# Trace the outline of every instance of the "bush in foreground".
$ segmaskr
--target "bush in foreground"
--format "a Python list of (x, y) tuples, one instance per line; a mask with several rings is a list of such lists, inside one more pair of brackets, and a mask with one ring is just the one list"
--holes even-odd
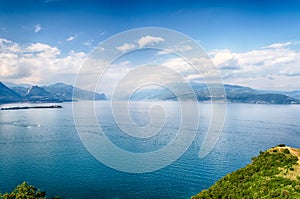
[[(2, 195), (0, 193), (0, 198), (3, 199), (46, 199), (46, 192), (38, 189), (31, 185), (27, 185), (29, 184), (27, 182), (23, 182), (22, 184), (17, 186), (11, 193), (6, 193)], [(60, 197), (55, 197), (55, 199), (57, 199)]]

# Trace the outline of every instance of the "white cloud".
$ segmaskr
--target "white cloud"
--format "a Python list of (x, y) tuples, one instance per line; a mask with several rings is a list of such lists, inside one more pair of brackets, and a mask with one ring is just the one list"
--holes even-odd
[(67, 38), (66, 41), (68, 41), (68, 42), (73, 40), (76, 39), (76, 36), (71, 36)]
[(190, 45), (176, 45), (178, 46), (174, 46), (174, 47), (163, 50), (158, 51), (158, 55), (162, 55), (169, 54), (171, 52), (177, 52), (177, 53), (189, 51), (193, 49)]
[(213, 61), (219, 70), (225, 82), (245, 85), (255, 87), (253, 88), (274, 89), (283, 89), (281, 90), (299, 89), (300, 81), (300, 51), (290, 48), (291, 42), (285, 43), (276, 43), (266, 47), (241, 53), (232, 51), (228, 49), (219, 50), (215, 50), (209, 53), (211, 56)]
[(216, 50), (210, 53), (213, 57), (214, 64), (218, 66), (228, 66), (230, 64), (234, 64), (232, 63), (236, 62), (236, 55), (233, 53), (228, 49), (225, 49), (221, 50)]
[(116, 47), (116, 49), (122, 52), (126, 52), (127, 51), (135, 48), (135, 45), (130, 43), (124, 43), (123, 45)]
[(34, 32), (36, 33), (41, 31), (42, 29), (41, 25), (39, 24), (38, 24), (34, 26)]
[(20, 45), (12, 41), (5, 39), (0, 39), (0, 79), (17, 83), (28, 83), (32, 84), (47, 83), (51, 83), (61, 81), (72, 83), (81, 63), (86, 56), (86, 54), (82, 52), (74, 52), (72, 51), (68, 54), (63, 56), (58, 48), (46, 44), (38, 43), (33, 43), (27, 46)]
[(50, 45), (39, 43), (30, 44), (30, 45), (24, 49), (26, 53), (30, 53), (24, 56), (31, 56), (31, 53), (35, 53), (35, 55), (41, 55), (49, 57), (55, 57), (55, 56), (60, 54), (60, 52), (58, 48), (49, 46)]
[(191, 69), (191, 67), (184, 59), (180, 58), (176, 57), (178, 58), (172, 58), (165, 60), (166, 61), (161, 64), (165, 66), (166, 66), (171, 69), (177, 72), (181, 72)]
[(92, 46), (93, 44), (93, 40), (88, 40), (84, 42), (83, 41), (83, 45), (88, 46)]
[(147, 36), (141, 37), (138, 41), (139, 47), (144, 47), (144, 46), (153, 44), (163, 42), (164, 40), (163, 38), (159, 37), (154, 37), (149, 35)]
[(284, 43), (276, 43), (263, 47), (264, 48), (280, 48), (288, 46), (292, 44), (292, 42), (288, 42)]
[[(291, 48), (291, 45), (295, 46), (295, 42), (291, 43), (288, 42), (280, 45), (278, 43), (270, 45), (268, 48), (264, 47), (246, 52), (234, 52), (229, 49), (219, 49), (209, 52), (211, 59), (219, 70), (224, 83), (245, 85), (261, 89), (272, 89), (291, 90), (299, 89), (300, 81), (300, 52), (299, 48)], [(9, 81), (17, 83), (29, 83), (33, 84), (50, 83), (61, 81), (72, 83), (80, 66), (86, 55), (85, 53), (71, 51), (67, 54), (62, 55), (62, 52), (57, 47), (41, 43), (34, 43), (27, 45), (22, 45), (4, 38), (0, 38), (0, 79), (4, 81)], [(193, 69), (192, 65), (188, 64), (185, 60), (177, 57), (167, 57), (159, 56), (159, 58), (155, 57), (156, 64), (166, 66), (173, 71), (181, 74), (188, 80), (195, 80), (215, 75), (215, 71), (211, 70), (209, 61), (198, 58), (191, 59), (191, 64), (201, 67), (201, 74)], [(137, 64), (133, 58), (131, 62), (123, 60), (116, 65), (109, 68), (104, 84), (110, 89), (111, 81), (115, 82), (134, 67)], [(156, 80), (162, 77), (157, 67), (155, 71), (150, 69), (147, 71), (154, 74), (145, 74), (149, 80)], [(125, 52), (137, 46), (128, 42), (116, 48), (120, 51)], [(146, 45), (147, 41), (142, 44)]]

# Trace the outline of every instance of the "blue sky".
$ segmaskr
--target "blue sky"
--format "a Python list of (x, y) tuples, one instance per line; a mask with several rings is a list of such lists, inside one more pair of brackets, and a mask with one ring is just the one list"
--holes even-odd
[[(29, 53), (27, 48), (43, 50), (48, 52), (49, 57), (43, 59), (49, 61), (52, 55), (53, 61), (64, 66), (60, 69), (58, 65), (49, 66), (45, 71), (53, 74), (48, 77), (43, 77), (41, 73), (34, 72), (40, 67), (35, 64), (30, 70), (32, 58), (21, 66), (11, 65), (0, 64), (1, 71), (0, 75), (1, 79), (18, 83), (23, 82), (37, 84), (45, 84), (57, 81), (72, 83), (74, 75), (69, 71), (77, 69), (74, 64), (82, 58), (99, 43), (113, 35), (132, 28), (145, 27), (160, 27), (167, 28), (182, 32), (200, 43), (220, 68), (224, 82), (251, 86), (256, 88), (288, 90), (299, 89), (296, 85), (286, 83), (286, 81), (295, 81), (300, 73), (299, 65), (300, 61), (294, 57), (299, 54), (300, 28), (300, 1), (278, 1), (274, 0), (248, 1), (201, 1), (151, 0), (141, 1), (136, 0), (130, 1), (78, 1), (56, 0), (0, 0), (0, 38), (5, 40), (1, 47), (8, 57), (8, 52), (18, 55), (18, 59), (24, 58), (24, 54)], [(265, 63), (255, 73), (263, 72), (257, 80), (253, 80), (254, 74), (247, 75), (247, 70), (250, 74), (252, 65), (244, 62), (252, 57), (257, 56), (258, 62), (253, 64)], [(289, 68), (278, 69), (281, 67), (273, 64), (270, 60), (282, 60), (284, 55), (291, 58), (287, 61)], [(244, 70), (229, 71), (228, 64)], [(65, 71), (65, 73), (55, 74), (55, 71)], [(272, 85), (274, 79), (280, 83)], [(67, 60), (71, 66), (68, 68)], [(11, 50), (14, 45), (16, 49)]]
[[(299, 24), (300, 14), (300, 3), (296, 1), (222, 1), (156, 1), (158, 0), (146, 1), (74, 1), (46, 0), (42, 1), (34, 0), (24, 0), (20, 1), (10, 0), (0, 2), (0, 12), (1, 36), (19, 42), (24, 43), (41, 42), (59, 46), (64, 49), (81, 50), (89, 50), (82, 44), (93, 39), (93, 45), (112, 35), (132, 28), (149, 26), (170, 28), (182, 32), (199, 41), (206, 49), (225, 48), (242, 51), (249, 50), (277, 42), (283, 42), (297, 40), (300, 34), (300, 28)], [(41, 31), (36, 34), (33, 30), (38, 23), (42, 27)], [(65, 44), (65, 39), (76, 36), (76, 40)]]

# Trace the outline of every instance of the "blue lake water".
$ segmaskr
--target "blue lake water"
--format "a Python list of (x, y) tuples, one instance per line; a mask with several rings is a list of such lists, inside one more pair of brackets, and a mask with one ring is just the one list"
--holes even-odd
[[(16, 185), (25, 181), (46, 191), (49, 197), (58, 195), (64, 198), (188, 198), (209, 187), (217, 180), (226, 174), (246, 165), (251, 162), (251, 157), (258, 155), (260, 150), (264, 150), (281, 143), (300, 148), (300, 106), (294, 105), (267, 105), (245, 104), (228, 104), (226, 114), (224, 129), (217, 143), (211, 152), (203, 159), (198, 158), (199, 151), (210, 119), (210, 104), (199, 104), (201, 113), (200, 126), (195, 139), (186, 152), (178, 159), (167, 167), (148, 173), (126, 173), (111, 168), (100, 162), (88, 152), (80, 139), (75, 126), (72, 109), (72, 103), (63, 103), (63, 109), (39, 109), (0, 111), (0, 189), (1, 193), (12, 190)], [(180, 119), (180, 113), (177, 109), (176, 102), (163, 102), (170, 110), (174, 110), (165, 121), (167, 129), (164, 136), (158, 136), (147, 139), (137, 139), (131, 140), (130, 136), (118, 131), (108, 108), (110, 102), (96, 102), (97, 117), (107, 137), (112, 140), (120, 148), (137, 153), (141, 151), (154, 151), (165, 145), (171, 140)], [(151, 121), (147, 112), (150, 103), (135, 102), (131, 111), (131, 115), (137, 124), (143, 126)], [(86, 128), (93, 133), (98, 126), (88, 124), (90, 115), (83, 115), (83, 119), (87, 122)], [(76, 102), (84, 109), (86, 102)]]

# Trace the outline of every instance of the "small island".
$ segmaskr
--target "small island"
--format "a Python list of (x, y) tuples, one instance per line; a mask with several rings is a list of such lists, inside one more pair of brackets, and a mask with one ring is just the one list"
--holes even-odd
[(15, 110), (30, 109), (49, 109), (60, 108), (64, 108), (60, 105), (53, 105), (49, 106), (30, 106), (14, 107), (6, 107), (0, 109), (2, 110)]
[(218, 181), (208, 189), (201, 192), (191, 199), (239, 198), (242, 199), (265, 198), (267, 199), (272, 198), (300, 198), (300, 149), (289, 147), (281, 144), (264, 152), (260, 152), (260, 156), (252, 158), (252, 162), (247, 166), (227, 175)]

